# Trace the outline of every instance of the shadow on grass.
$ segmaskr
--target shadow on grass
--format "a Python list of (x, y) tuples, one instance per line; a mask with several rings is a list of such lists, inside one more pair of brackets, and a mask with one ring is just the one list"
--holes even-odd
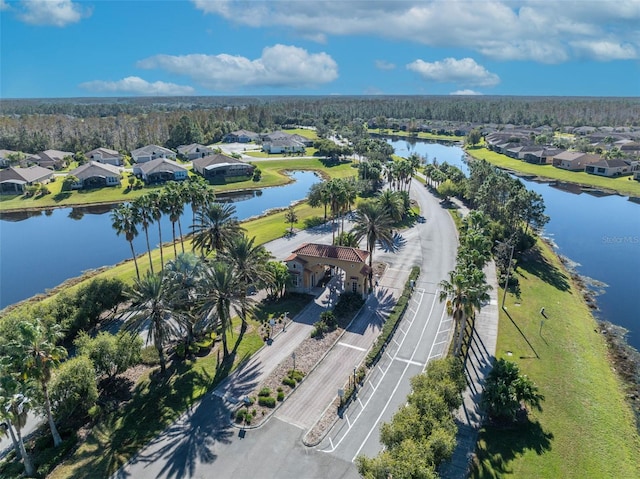
[(53, 200), (56, 202), (59, 202), (68, 199), (71, 195), (72, 193), (68, 191), (63, 191), (53, 196)]
[[(535, 349), (524, 333), (518, 325), (511, 316), (506, 308), (503, 308), (504, 313), (508, 316), (510, 320), (513, 325), (518, 331), (522, 337), (529, 346), (532, 351), (535, 355), (535, 358), (540, 359), (540, 357)], [(521, 359), (527, 359), (527, 357), (521, 357)]]
[(509, 464), (517, 457), (530, 450), (539, 455), (551, 450), (554, 437), (552, 433), (543, 429), (539, 422), (527, 422), (519, 424), (511, 429), (506, 429), (489, 426), (483, 427), (480, 431), (478, 439), (479, 446), (476, 450), (477, 455), (473, 465), (472, 477), (481, 478), (500, 478), (514, 473)]
[(568, 291), (570, 288), (569, 277), (558, 268), (550, 263), (542, 254), (538, 247), (531, 249), (522, 255), (518, 262), (518, 266), (521, 271), (525, 271), (540, 278), (543, 281), (561, 291)]

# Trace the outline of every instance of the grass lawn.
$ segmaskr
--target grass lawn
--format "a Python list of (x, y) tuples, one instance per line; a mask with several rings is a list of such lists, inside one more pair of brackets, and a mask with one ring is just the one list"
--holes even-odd
[(416, 134), (409, 132), (397, 130), (372, 128), (368, 128), (367, 131), (369, 133), (385, 135), (412, 138), (418, 140), (431, 140), (438, 141), (436, 140), (451, 141), (464, 141), (465, 136), (445, 135), (441, 135), (424, 132), (419, 132)]
[[(519, 264), (515, 274), (520, 283), (520, 296), (508, 294), (506, 303), (507, 313), (501, 310), (496, 356), (518, 362), (522, 372), (532, 378), (545, 398), (542, 412), (532, 411), (529, 423), (513, 430), (507, 430), (485, 427), (480, 431), (475, 468), (471, 476), (475, 479), (496, 478), (640, 478), (640, 443), (630, 406), (625, 401), (625, 394), (621, 384), (607, 359), (608, 353), (604, 338), (596, 331), (597, 324), (574, 284), (556, 257), (547, 245), (539, 243), (538, 252)], [(543, 306), (547, 317), (542, 327), (540, 310)]]
[[(263, 158), (280, 157), (287, 156), (283, 153), (269, 153), (262, 150), (258, 151), (253, 150), (251, 151), (244, 152), (245, 155), (257, 158)], [(312, 147), (306, 147), (304, 153), (297, 154), (292, 154), (287, 157), (293, 158), (305, 156), (313, 156), (317, 153), (317, 149)]]
[[(163, 379), (158, 372), (153, 373), (156, 377), (143, 377), (136, 386), (131, 400), (121, 409), (109, 414), (94, 427), (85, 441), (58, 467), (48, 477), (53, 479), (62, 478), (104, 478), (113, 473), (146, 444), (154, 438), (205, 394), (209, 390), (213, 388), (241, 363), (262, 347), (263, 342), (257, 331), (257, 323), (253, 323), (227, 364), (219, 364), (216, 352), (194, 360), (175, 361)], [(234, 334), (227, 333), (229, 348), (233, 348), (238, 335), (240, 321), (236, 318)], [(232, 431), (223, 427), (220, 431), (211, 429), (210, 434), (216, 434), (218, 439), (232, 435)], [(212, 421), (216, 427), (224, 424), (228, 418), (222, 409), (216, 421)], [(194, 415), (198, 414), (197, 406)], [(201, 438), (204, 442), (209, 438)]]
[(573, 172), (557, 168), (551, 165), (535, 165), (500, 154), (481, 147), (473, 147), (464, 149), (471, 156), (478, 159), (483, 159), (499, 167), (508, 169), (519, 172), (562, 181), (612, 190), (624, 195), (636, 196), (640, 197), (640, 182), (633, 180), (630, 176), (615, 178), (607, 178), (589, 174), (585, 172)]
[(285, 132), (291, 134), (296, 134), (302, 136), (311, 140), (315, 140), (319, 139), (316, 130), (312, 129), (299, 128), (295, 129), (290, 129), (282, 130)]

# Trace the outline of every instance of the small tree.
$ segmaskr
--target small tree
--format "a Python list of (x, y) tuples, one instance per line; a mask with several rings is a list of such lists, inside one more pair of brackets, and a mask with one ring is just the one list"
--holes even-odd
[(95, 373), (100, 377), (104, 377), (111, 379), (127, 370), (130, 367), (139, 363), (141, 358), (141, 352), (143, 344), (142, 338), (138, 335), (122, 331), (116, 335), (102, 331), (95, 338), (91, 338), (87, 333), (81, 332), (74, 342), (78, 355), (85, 356), (91, 360), (95, 369)]
[(298, 222), (298, 217), (293, 206), (289, 206), (285, 214), (285, 220), (290, 226), (290, 232), (292, 235), (293, 231), (293, 225)]
[(443, 197), (445, 202), (449, 201), (449, 198), (456, 195), (458, 193), (458, 189), (456, 185), (449, 179), (447, 179), (439, 185), (437, 189), (439, 195)]
[(79, 179), (76, 176), (72, 175), (66, 175), (64, 179), (61, 187), (62, 191), (68, 191), (72, 189), (75, 184), (79, 183)]
[(543, 395), (539, 393), (537, 387), (530, 378), (520, 373), (518, 364), (501, 358), (496, 361), (493, 368), (487, 377), (482, 402), (490, 417), (496, 420), (506, 420), (512, 422), (516, 419), (518, 412), (525, 410), (528, 405), (541, 411), (541, 404), (544, 399)]
[(482, 136), (481, 132), (477, 129), (473, 129), (468, 133), (466, 137), (465, 142), (467, 145), (474, 146), (479, 143), (482, 137)]
[(77, 419), (85, 417), (90, 408), (94, 406), (98, 396), (96, 381), (96, 373), (92, 361), (83, 355), (64, 362), (57, 371), (52, 381), (50, 394), (55, 415), (58, 420), (63, 420), (71, 418)]

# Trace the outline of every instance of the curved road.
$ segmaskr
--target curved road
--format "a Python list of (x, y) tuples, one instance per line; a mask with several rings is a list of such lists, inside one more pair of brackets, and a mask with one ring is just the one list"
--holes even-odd
[[(299, 315), (301, 320), (293, 323), (274, 340), (273, 344), (260, 350), (254, 358), (154, 440), (114, 476), (118, 478), (293, 477), (316, 478), (359, 478), (354, 462), (358, 454), (375, 455), (380, 449), (378, 431), (380, 423), (388, 420), (405, 401), (410, 389), (410, 378), (422, 371), (427, 361), (443, 354), (449, 344), (451, 321), (446, 317), (444, 305), (437, 300), (438, 284), (454, 266), (457, 243), (456, 231), (449, 214), (421, 184), (414, 180), (411, 195), (419, 202), (424, 220), (398, 237), (396, 252), (377, 250), (373, 258), (389, 265), (375, 293), (368, 298), (365, 307), (324, 360), (261, 428), (242, 431), (228, 425), (229, 412), (243, 394), (257, 384), (309, 334), (311, 320), (305, 321), (306, 313), (312, 318), (325, 303), (322, 297)], [(335, 398), (337, 391), (364, 357), (414, 265), (421, 266), (421, 274), (407, 312), (383, 358), (369, 375), (356, 400), (315, 449), (302, 445), (303, 436)], [(325, 228), (274, 241), (266, 246), (279, 259), (283, 259), (299, 244), (310, 241), (330, 243), (331, 232)]]

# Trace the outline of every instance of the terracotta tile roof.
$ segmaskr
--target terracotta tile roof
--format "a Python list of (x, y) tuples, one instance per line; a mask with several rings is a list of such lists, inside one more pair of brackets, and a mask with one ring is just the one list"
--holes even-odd
[(293, 254), (324, 258), (330, 258), (355, 262), (365, 263), (369, 256), (369, 252), (355, 248), (311, 243), (306, 243), (293, 251)]

